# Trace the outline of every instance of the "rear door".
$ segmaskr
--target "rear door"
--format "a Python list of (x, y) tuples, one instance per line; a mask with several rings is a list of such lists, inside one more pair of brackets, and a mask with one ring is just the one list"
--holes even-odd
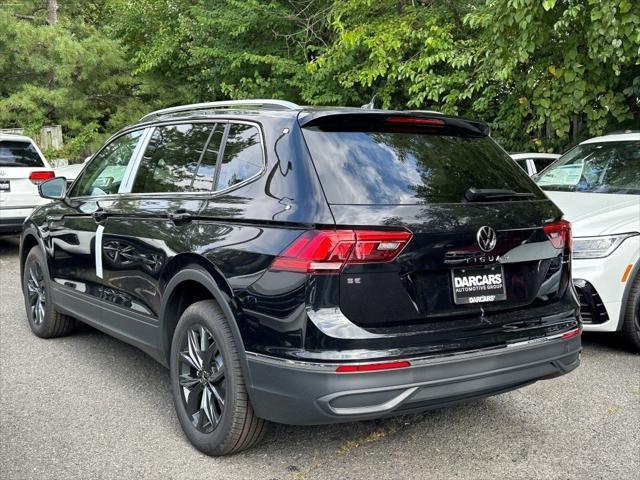
[(54, 177), (52, 171), (35, 145), (29, 141), (1, 139), (0, 144), (0, 209), (7, 210), (13, 210), (29, 208), (44, 203), (46, 201), (38, 196), (37, 184), (45, 179)]
[(194, 220), (211, 194), (220, 146), (227, 127), (226, 121), (214, 122), (187, 122), (155, 126), (150, 134), (149, 140), (137, 166), (135, 176), (128, 191), (108, 205), (108, 217), (102, 238), (103, 286), (105, 298), (130, 312), (144, 315), (151, 319), (158, 318), (161, 303), (160, 288), (160, 274), (173, 256), (192, 251)]
[(411, 232), (412, 238), (399, 256), (390, 263), (349, 265), (341, 273), (339, 305), (342, 311), (351, 321), (365, 328), (392, 328), (411, 329), (420, 326), (450, 333), (461, 328), (489, 329), (501, 312), (511, 312), (500, 321), (512, 321), (520, 310), (525, 318), (527, 309), (557, 301), (562, 290), (559, 271), (567, 260), (564, 248), (555, 248), (543, 230), (543, 224), (560, 219), (561, 213), (496, 143), (473, 126), (456, 119), (370, 116), (365, 120), (343, 116), (338, 120), (320, 120), (304, 125), (303, 132), (338, 228), (401, 229)]

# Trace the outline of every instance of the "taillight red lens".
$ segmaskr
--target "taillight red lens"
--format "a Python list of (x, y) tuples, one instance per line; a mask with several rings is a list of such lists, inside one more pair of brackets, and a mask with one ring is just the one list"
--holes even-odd
[(346, 373), (365, 372), (385, 370), (395, 369), (402, 368), (406, 368), (410, 366), (410, 362), (406, 361), (396, 361), (394, 362), (388, 362), (367, 364), (351, 365), (342, 365), (337, 367), (336, 370), (337, 373)]
[(553, 246), (558, 249), (565, 247), (570, 251), (572, 246), (571, 233), (571, 223), (565, 220), (560, 220), (555, 222), (546, 224), (543, 225), (543, 229)]
[(425, 125), (432, 126), (441, 127), (445, 125), (445, 121), (441, 119), (431, 118), (414, 117), (396, 116), (392, 116), (385, 119), (389, 123), (397, 124), (418, 125)]
[(581, 334), (581, 328), (576, 328), (565, 333), (560, 337), (563, 341), (564, 340), (572, 338)]
[(35, 172), (31, 172), (29, 176), (29, 180), (33, 183), (39, 183), (44, 181), (55, 177), (55, 173), (52, 171), (33, 171)]
[(271, 270), (289, 271), (307, 273), (339, 273), (346, 264), (389, 262), (396, 258), (410, 240), (412, 235), (406, 231), (347, 230), (310, 230), (301, 235), (274, 260), (271, 266)]

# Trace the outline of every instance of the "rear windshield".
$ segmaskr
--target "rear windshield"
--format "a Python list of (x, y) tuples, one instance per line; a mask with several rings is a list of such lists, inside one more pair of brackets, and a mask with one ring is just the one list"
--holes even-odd
[(543, 194), (515, 162), (488, 137), (476, 137), (432, 134), (413, 131), (359, 131), (312, 127), (303, 129), (304, 135), (329, 203), (334, 204), (401, 204), (456, 203), (463, 202), (465, 192), (472, 187), (479, 189), (506, 189), (524, 193), (531, 193), (537, 198), (544, 198)]
[(42, 160), (35, 148), (33, 144), (27, 142), (13, 141), (0, 141), (0, 167), (8, 167), (12, 166), (19, 167), (43, 167), (44, 165)]
[(598, 193), (635, 194), (640, 194), (640, 141), (627, 141), (625, 142), (612, 142), (594, 143), (579, 145), (564, 155), (540, 175), (537, 181), (539, 186), (545, 190)]

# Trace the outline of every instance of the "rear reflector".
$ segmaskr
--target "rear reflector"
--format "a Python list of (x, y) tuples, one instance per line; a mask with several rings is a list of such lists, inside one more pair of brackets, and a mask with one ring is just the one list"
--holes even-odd
[(388, 262), (394, 260), (404, 248), (413, 235), (406, 231), (348, 230), (309, 230), (301, 235), (274, 260), (271, 266), (271, 270), (307, 273), (339, 273), (346, 264), (377, 263)]
[(441, 119), (431, 118), (412, 117), (396, 116), (392, 116), (385, 119), (389, 123), (397, 124), (416, 125), (423, 125), (441, 127), (445, 126), (445, 121)]
[(563, 334), (562, 334), (560, 338), (563, 340), (569, 339), (574, 337), (580, 335), (581, 331), (581, 328), (577, 328), (573, 330), (571, 330), (569, 331)]
[(565, 220), (560, 220), (555, 222), (544, 224), (542, 228), (552, 244), (556, 249), (560, 249), (566, 246), (570, 252), (572, 247), (571, 232), (571, 223)]
[(39, 183), (44, 181), (55, 177), (55, 173), (52, 171), (33, 171), (35, 172), (31, 172), (29, 176), (29, 180), (33, 183)]
[(370, 364), (348, 365), (342, 365), (337, 367), (336, 370), (337, 373), (344, 373), (365, 372), (405, 368), (409, 367), (410, 363), (407, 361), (395, 361), (397, 362), (375, 363)]

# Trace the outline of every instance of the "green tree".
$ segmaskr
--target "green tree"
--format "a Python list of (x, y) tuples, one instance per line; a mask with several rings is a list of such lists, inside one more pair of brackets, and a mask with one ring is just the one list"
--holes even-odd
[(62, 15), (53, 26), (46, 22), (47, 11), (42, 9), (42, 2), (35, 2), (30, 12), (0, 10), (0, 73), (0, 126), (25, 128), (28, 134), (35, 136), (44, 124), (61, 124), (68, 142), (65, 150), (59, 154), (79, 157), (97, 145), (114, 126), (112, 119), (119, 109), (132, 103), (132, 93), (137, 87), (137, 81), (131, 77), (129, 65), (120, 42), (106, 36), (93, 26), (85, 23), (82, 18), (71, 19)]
[(559, 148), (584, 137), (600, 134), (608, 129), (640, 125), (640, 3), (630, 0), (487, 0), (482, 7), (467, 15), (465, 23), (477, 29), (480, 44), (476, 82), (482, 95), (477, 98), (481, 106), (495, 104), (494, 110), (487, 112), (502, 143), (510, 147), (517, 147), (532, 142), (540, 149)]

